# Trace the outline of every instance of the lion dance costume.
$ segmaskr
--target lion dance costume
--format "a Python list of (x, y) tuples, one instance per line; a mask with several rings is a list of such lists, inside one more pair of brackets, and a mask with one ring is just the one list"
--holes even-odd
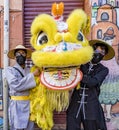
[(35, 50), (32, 54), (32, 60), (34, 64), (31, 70), (32, 72), (38, 66), (41, 71), (40, 77), (35, 77), (37, 85), (34, 89), (32, 89), (30, 93), (31, 107), (31, 120), (36, 122), (41, 129), (46, 130), (50, 130), (53, 126), (53, 112), (56, 111), (60, 112), (61, 111), (66, 110), (69, 104), (69, 92), (75, 87), (80, 87), (79, 83), (82, 77), (82, 74), (80, 70), (80, 65), (89, 62), (92, 57), (93, 53), (93, 49), (89, 45), (88, 41), (85, 37), (83, 32), (86, 32), (88, 18), (84, 11), (80, 9), (77, 9), (72, 12), (64, 23), (62, 15), (64, 6), (63, 3), (58, 4), (54, 3), (52, 7), (52, 16), (45, 14), (41, 14), (34, 19), (31, 26), (31, 43)]

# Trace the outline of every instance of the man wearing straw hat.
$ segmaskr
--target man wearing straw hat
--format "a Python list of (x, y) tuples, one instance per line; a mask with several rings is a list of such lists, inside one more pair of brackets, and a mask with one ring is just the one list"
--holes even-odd
[(25, 63), (26, 59), (31, 57), (32, 50), (28, 49), (21, 45), (17, 45), (15, 49), (10, 50), (8, 53), (8, 57), (11, 59), (12, 59), (16, 60), (16, 64), (12, 67), (7, 67), (5, 70), (6, 78), (8, 83), (9, 89), (9, 94), (10, 98), (9, 105), (9, 118), (10, 130), (33, 130), (34, 128), (34, 123), (29, 120), (30, 108), (29, 93), (29, 89), (34, 88), (36, 85), (36, 83), (34, 79), (34, 76), (38, 76), (39, 74), (39, 70), (37, 69), (32, 73), (30, 73), (29, 68), (27, 68), (25, 67)]
[(107, 130), (103, 110), (99, 101), (98, 97), (100, 93), (100, 87), (102, 83), (107, 75), (109, 71), (107, 67), (103, 66), (100, 62), (102, 60), (109, 60), (113, 58), (115, 54), (113, 48), (104, 41), (100, 40), (92, 40), (90, 41), (89, 42), (91, 46), (92, 46), (94, 50), (94, 54), (92, 60), (88, 63), (84, 65), (83, 64), (80, 68), (83, 73), (83, 77), (81, 82), (80, 85), (80, 89), (77, 90), (77, 89), (74, 90), (72, 95), (71, 100), (69, 107), (67, 111), (67, 129), (65, 130), (81, 130), (81, 122), (83, 125), (84, 130)]

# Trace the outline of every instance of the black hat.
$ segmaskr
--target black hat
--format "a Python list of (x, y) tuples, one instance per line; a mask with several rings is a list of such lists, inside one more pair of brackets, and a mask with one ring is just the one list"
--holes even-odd
[(108, 60), (112, 59), (115, 55), (114, 49), (111, 47), (113, 46), (111, 46), (107, 43), (105, 41), (96, 39), (97, 40), (91, 40), (90, 39), (89, 44), (92, 46), (97, 43), (99, 43), (103, 45), (107, 46), (108, 50), (108, 52), (103, 58), (103, 60)]

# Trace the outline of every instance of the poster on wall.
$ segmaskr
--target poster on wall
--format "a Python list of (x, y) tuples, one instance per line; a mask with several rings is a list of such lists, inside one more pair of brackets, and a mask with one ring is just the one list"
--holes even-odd
[(103, 108), (106, 122), (108, 130), (119, 130), (119, 12), (119, 0), (91, 0), (92, 11), (91, 30), (91, 39), (101, 39), (105, 41), (113, 47), (115, 51), (115, 57), (112, 59), (108, 61), (102, 61), (103, 64), (109, 68), (109, 73), (103, 83), (101, 87), (101, 92), (99, 98), (101, 104)]

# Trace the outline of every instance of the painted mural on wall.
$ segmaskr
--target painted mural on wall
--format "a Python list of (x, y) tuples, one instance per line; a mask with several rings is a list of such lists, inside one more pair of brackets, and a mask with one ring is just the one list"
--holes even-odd
[(104, 109), (105, 117), (107, 124), (108, 130), (119, 130), (119, 0), (91, 0), (92, 12), (92, 20), (91, 25), (92, 23), (91, 32), (91, 39), (102, 39), (104, 40), (114, 48), (115, 52), (115, 57), (112, 59), (108, 61), (103, 61), (102, 63), (109, 68), (109, 73), (102, 85), (101, 88), (101, 93), (99, 98), (103, 108)]

